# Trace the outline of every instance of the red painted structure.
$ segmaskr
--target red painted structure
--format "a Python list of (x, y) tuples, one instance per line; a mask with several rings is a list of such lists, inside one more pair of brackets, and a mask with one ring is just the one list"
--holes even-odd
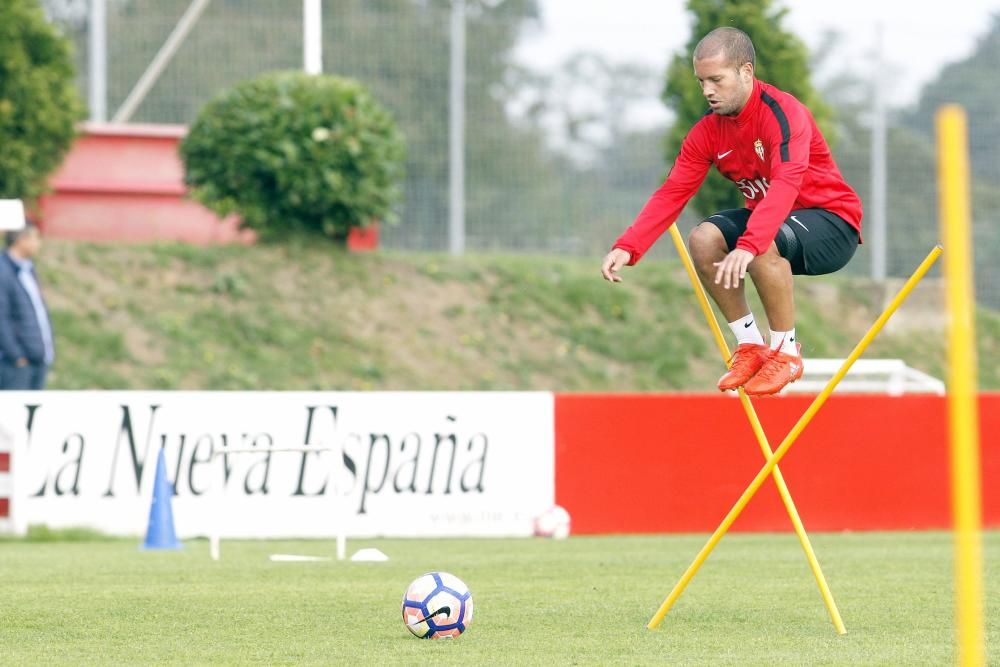
[(238, 230), (238, 217), (230, 216), (223, 220), (201, 205), (187, 198), (187, 189), (183, 182), (183, 166), (176, 148), (188, 129), (184, 126), (164, 125), (112, 125), (86, 124), (81, 135), (60, 168), (50, 181), (52, 192), (42, 197), (39, 203), (42, 225), (47, 236), (80, 240), (146, 242), (158, 240), (174, 240), (203, 245), (218, 243), (252, 242), (254, 234)]
[[(683, 395), (586, 395), (558, 394), (556, 398), (556, 500), (571, 513), (575, 534), (606, 533), (713, 532), (765, 462), (738, 400), (727, 396)], [(805, 525), (810, 531), (940, 529), (951, 526), (946, 398), (936, 396), (914, 395), (899, 397), (846, 395), (832, 397), (798, 438), (779, 466)], [(984, 526), (1000, 528), (1000, 394), (982, 394), (980, 402)], [(765, 482), (732, 528), (738, 531), (790, 531), (790, 522), (772, 481)], [(813, 400), (805, 395), (755, 401), (755, 406), (774, 450)]]
[[(202, 245), (221, 243), (250, 243), (256, 238), (252, 231), (239, 229), (239, 218), (234, 214), (223, 219), (189, 198), (177, 146), (188, 131), (185, 125), (87, 124), (60, 168), (50, 181), (52, 192), (42, 197), (39, 203), (41, 223), (47, 236), (79, 240), (141, 242), (170, 240)], [(347, 240), (347, 249), (358, 252), (377, 249), (379, 240), (379, 227), (377, 223), (362, 229), (353, 227)]]

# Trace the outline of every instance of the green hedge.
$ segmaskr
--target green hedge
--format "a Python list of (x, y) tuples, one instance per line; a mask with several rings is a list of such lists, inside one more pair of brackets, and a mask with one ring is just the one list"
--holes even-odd
[(195, 198), (221, 215), (237, 212), (245, 225), (265, 238), (300, 232), (317, 232), (335, 239), (345, 239), (350, 227), (367, 225), (373, 220), (395, 222), (394, 207), (400, 200), (405, 152), (403, 138), (393, 118), (357, 81), (331, 76), (313, 76), (295, 72), (283, 72), (264, 75), (241, 83), (205, 105), (179, 148), (186, 168), (186, 181), (193, 189)]
[(74, 74), (69, 41), (46, 20), (38, 0), (1, 0), (0, 5), (0, 197), (33, 199), (45, 191), (49, 175), (60, 165), (76, 134), (76, 123), (84, 117), (83, 105), (74, 86)]

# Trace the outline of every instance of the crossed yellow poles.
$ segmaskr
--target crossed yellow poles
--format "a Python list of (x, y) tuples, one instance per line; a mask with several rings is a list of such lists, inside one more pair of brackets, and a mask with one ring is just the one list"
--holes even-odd
[[(981, 667), (986, 661), (983, 603), (981, 528), (981, 494), (976, 391), (975, 314), (972, 266), (969, 172), (966, 115), (959, 105), (944, 105), (936, 115), (938, 157), (939, 213), (942, 235), (950, 249), (944, 265), (949, 318), (948, 359), (948, 403), (955, 566), (957, 658), (962, 666)], [(684, 589), (769, 475), (773, 477), (818, 584), (833, 623), (839, 635), (847, 633), (801, 521), (777, 465), (832, 392), (896, 310), (942, 254), (943, 248), (939, 244), (929, 253), (775, 451), (771, 450), (754, 410), (742, 388), (738, 394), (767, 463), (762, 468), (721, 523), (647, 625), (651, 629), (657, 627)], [(729, 350), (686, 248), (675, 225), (670, 232), (724, 360), (730, 358)]]
[[(657, 627), (714, 548), (735, 521), (768, 476), (773, 476), (782, 500), (793, 524), (832, 620), (838, 634), (846, 634), (845, 627), (790, 494), (778, 469), (777, 464), (825, 402), (837, 385), (913, 289), (942, 253), (942, 246), (936, 246), (924, 260), (882, 314), (857, 345), (838, 371), (812, 403), (777, 449), (772, 451), (751, 403), (741, 388), (739, 392), (740, 399), (765, 458), (766, 463), (713, 534), (647, 625), (650, 630)], [(670, 232), (723, 358), (727, 361), (731, 355), (722, 333), (680, 234), (675, 224)]]

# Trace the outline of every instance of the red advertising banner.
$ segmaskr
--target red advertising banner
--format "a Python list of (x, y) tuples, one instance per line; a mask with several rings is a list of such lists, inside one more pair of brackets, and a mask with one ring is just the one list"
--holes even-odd
[[(731, 396), (713, 395), (557, 394), (555, 405), (557, 502), (571, 513), (574, 533), (712, 532), (765, 463), (740, 402)], [(938, 396), (917, 395), (903, 396), (848, 395), (831, 397), (787, 453), (779, 466), (808, 531), (942, 529), (951, 526), (946, 398)], [(1000, 527), (1000, 394), (982, 394), (980, 402), (984, 526)], [(808, 395), (755, 400), (755, 406), (772, 449), (776, 449), (813, 400)], [(791, 524), (772, 481), (762, 487), (732, 528), (739, 531), (791, 531)]]

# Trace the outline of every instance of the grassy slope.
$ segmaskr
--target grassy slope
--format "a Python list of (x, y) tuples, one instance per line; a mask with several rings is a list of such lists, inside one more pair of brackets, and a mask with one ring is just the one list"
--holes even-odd
[[(322, 244), (295, 243), (279, 246), (198, 248), (171, 244), (147, 246), (102, 245), (51, 240), (40, 263), (58, 335), (59, 358), (51, 380), (51, 388), (280, 389), (535, 389), (573, 391), (711, 390), (723, 366), (680, 263), (650, 261), (627, 271), (625, 284), (612, 286), (599, 279), (598, 258), (472, 256), (456, 259), (438, 255), (387, 253), (359, 256)], [(835, 276), (797, 282), (798, 329), (806, 357), (846, 356), (900, 285), (880, 287)], [(942, 298), (934, 279), (928, 279), (903, 307), (865, 356), (902, 358), (912, 365), (942, 378), (944, 360)], [(1000, 315), (982, 312), (979, 323), (981, 388), (1000, 389)]]
[[(952, 543), (949, 533), (814, 534), (812, 539), (848, 630), (844, 637), (835, 633), (794, 536), (733, 534), (722, 542), (657, 630), (647, 631), (645, 625), (705, 540), (703, 536), (575, 537), (563, 542), (536, 540), (387, 540), (350, 543), (350, 550), (372, 544), (391, 556), (388, 563), (270, 563), (269, 553), (332, 554), (332, 542), (222, 542), (222, 562), (210, 561), (205, 541), (190, 541), (182, 552), (140, 552), (133, 541), (38, 543), (12, 541), (0, 544), (0, 568), (4, 573), (3, 603), (0, 607), (0, 652), (6, 664), (215, 664), (666, 665), (944, 665), (953, 663)], [(400, 620), (400, 598), (410, 580), (431, 569), (451, 571), (467, 582), (475, 598), (475, 618), (468, 633), (454, 642), (428, 642), (411, 637)], [(984, 534), (984, 594), (987, 602), (1000, 596), (1000, 533)], [(995, 661), (1000, 624), (998, 605), (987, 603), (984, 624)]]

